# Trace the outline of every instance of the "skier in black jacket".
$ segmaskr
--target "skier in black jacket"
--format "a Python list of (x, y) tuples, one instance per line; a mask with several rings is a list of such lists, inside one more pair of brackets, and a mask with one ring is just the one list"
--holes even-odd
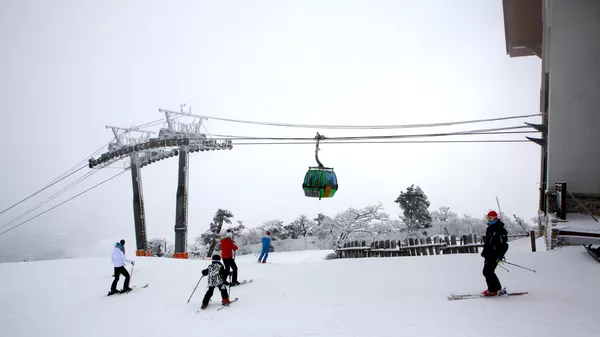
[(218, 255), (213, 255), (212, 262), (206, 269), (202, 270), (202, 274), (208, 277), (208, 289), (203, 299), (201, 309), (205, 309), (209, 303), (210, 299), (213, 295), (215, 287), (220, 289), (222, 300), (222, 305), (228, 305), (230, 302), (227, 291), (225, 281), (228, 275), (227, 271), (221, 262), (221, 257)]
[(483, 275), (485, 276), (488, 289), (483, 292), (483, 296), (495, 296), (501, 294), (503, 290), (500, 282), (495, 272), (496, 267), (500, 261), (504, 260), (504, 256), (508, 249), (507, 236), (507, 232), (502, 221), (498, 219), (498, 214), (494, 211), (490, 211), (488, 214), (488, 227), (486, 231), (484, 246), (481, 255), (485, 260), (483, 270)]

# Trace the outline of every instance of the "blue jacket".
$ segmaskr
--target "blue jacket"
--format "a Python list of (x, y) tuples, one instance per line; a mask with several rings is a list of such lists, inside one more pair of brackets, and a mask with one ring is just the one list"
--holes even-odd
[(270, 246), (271, 240), (272, 239), (268, 236), (263, 236), (262, 239), (262, 251), (268, 251)]

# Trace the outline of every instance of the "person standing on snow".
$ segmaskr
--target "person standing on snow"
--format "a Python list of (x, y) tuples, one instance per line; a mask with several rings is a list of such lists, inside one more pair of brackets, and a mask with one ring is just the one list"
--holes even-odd
[[(125, 241), (126, 240), (122, 239), (120, 241), (121, 246), (120, 244), (119, 248), (123, 253), (124, 254), (125, 254), (125, 250), (124, 245), (125, 245)], [(115, 274), (113, 274), (112, 277), (115, 277)]]
[(120, 249), (123, 253), (124, 254), (125, 254), (125, 250), (124, 245), (125, 245), (125, 241), (126, 240), (122, 239), (120, 241), (121, 247), (120, 245)]
[(507, 242), (507, 232), (502, 221), (498, 219), (498, 214), (494, 211), (490, 211), (488, 214), (488, 227), (486, 231), (485, 240), (481, 255), (484, 259), (483, 275), (485, 276), (488, 289), (483, 292), (483, 296), (494, 296), (502, 294), (502, 286), (495, 272), (495, 270), (499, 262), (503, 260), (509, 246)]
[(262, 250), (258, 260), (259, 263), (266, 263), (268, 256), (271, 240), (269, 231), (267, 231), (265, 236), (262, 237)]
[(233, 234), (231, 231), (227, 231), (226, 235), (221, 240), (221, 247), (223, 262), (225, 266), (228, 275), (230, 272), (230, 267), (232, 270), (232, 281), (230, 285), (233, 286), (239, 285), (238, 279), (237, 266), (233, 257), (233, 251), (237, 251), (238, 249), (232, 238)]
[(202, 274), (208, 277), (208, 289), (203, 299), (201, 309), (205, 309), (213, 295), (215, 287), (219, 288), (222, 298), (222, 304), (227, 306), (230, 302), (226, 287), (226, 280), (228, 273), (223, 266), (220, 261), (221, 257), (218, 255), (213, 255), (212, 262), (206, 269), (202, 270)]
[(134, 265), (134, 261), (128, 260), (121, 249), (122, 246), (120, 242), (117, 242), (114, 247), (112, 252), (111, 259), (114, 266), (114, 279), (112, 283), (111, 288), (109, 295), (112, 295), (118, 292), (116, 288), (121, 274), (126, 277), (125, 278), (123, 289), (119, 292), (123, 293), (128, 292), (132, 290), (129, 286), (130, 276), (125, 266), (126, 262), (130, 263)]

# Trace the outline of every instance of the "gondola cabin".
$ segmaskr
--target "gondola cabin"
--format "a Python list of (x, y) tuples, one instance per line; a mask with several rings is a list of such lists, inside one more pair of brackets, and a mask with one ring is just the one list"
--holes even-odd
[(302, 186), (306, 197), (330, 198), (334, 196), (338, 188), (337, 178), (335, 172), (330, 168), (324, 168), (310, 167), (305, 176), (304, 181)]

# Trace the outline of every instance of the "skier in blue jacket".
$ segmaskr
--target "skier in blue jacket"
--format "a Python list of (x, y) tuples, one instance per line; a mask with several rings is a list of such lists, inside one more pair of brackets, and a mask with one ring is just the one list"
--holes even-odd
[(259, 263), (266, 263), (268, 256), (271, 240), (269, 231), (267, 231), (265, 236), (262, 237), (262, 250), (258, 260)]

